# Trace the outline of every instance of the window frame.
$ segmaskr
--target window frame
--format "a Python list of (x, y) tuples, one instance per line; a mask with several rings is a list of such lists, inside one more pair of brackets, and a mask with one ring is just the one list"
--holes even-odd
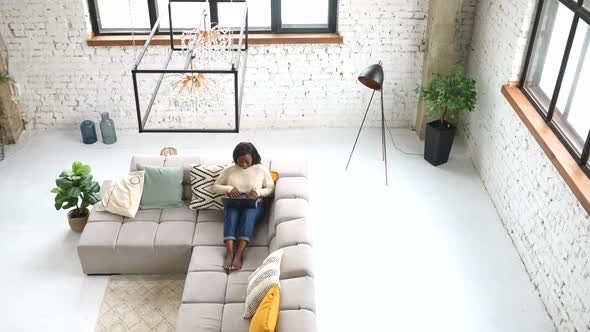
[[(328, 0), (329, 4), (328, 11), (328, 25), (303, 25), (283, 26), (281, 22), (281, 0), (270, 0), (271, 10), (271, 24), (270, 29), (249, 29), (249, 33), (269, 33), (276, 34), (299, 33), (337, 33), (338, 0)], [(133, 31), (126, 29), (101, 29), (100, 24), (100, 17), (98, 7), (98, 0), (88, 0), (89, 15), (94, 36), (106, 36), (129, 35)], [(167, 0), (144, 0), (148, 2), (148, 9), (150, 17), (150, 29), (135, 29), (134, 33), (138, 35), (149, 34), (151, 29), (155, 25), (158, 15), (158, 8), (157, 1), (169, 1)], [(218, 22), (218, 16), (217, 3), (224, 2), (232, 2), (231, 0), (210, 0), (209, 3), (212, 22)], [(207, 0), (173, 0), (176, 2), (204, 2)], [(163, 29), (156, 34), (163, 35), (169, 34), (169, 31)], [(233, 2), (244, 2), (244, 0), (234, 0)]]
[[(520, 89), (555, 135), (586, 174), (590, 178), (590, 167), (589, 163), (590, 155), (590, 130), (585, 138), (581, 152), (582, 153), (578, 153), (572, 140), (572, 136), (577, 134), (571, 127), (567, 121), (563, 121), (558, 117), (554, 117), (558, 98), (561, 91), (562, 85), (570, 55), (574, 41), (578, 24), (582, 20), (590, 26), (590, 11), (583, 7), (584, 3), (590, 3), (590, 0), (556, 0), (572, 11), (574, 15), (572, 20), (568, 37), (559, 70), (551, 96), (546, 96), (548, 100), (539, 100), (544, 98), (545, 92), (535, 93), (535, 88), (526, 88), (525, 84), (530, 67), (536, 39), (543, 8), (546, 1), (551, 0), (539, 0), (536, 11), (525, 60), (521, 77)], [(548, 108), (544, 106), (548, 102), (549, 106)]]

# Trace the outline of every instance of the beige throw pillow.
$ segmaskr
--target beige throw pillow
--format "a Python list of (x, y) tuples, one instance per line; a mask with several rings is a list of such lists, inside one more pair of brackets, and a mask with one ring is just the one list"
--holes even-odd
[(113, 179), (110, 185), (106, 189), (101, 201), (96, 204), (96, 211), (106, 211), (129, 218), (134, 218), (139, 208), (140, 203), (143, 191), (145, 172), (143, 171), (137, 171), (135, 172), (131, 172), (125, 176), (119, 176)]
[(269, 291), (275, 286), (279, 284), (281, 259), (282, 259), (283, 250), (279, 249), (269, 255), (257, 269), (249, 276), (245, 305), (244, 318), (251, 318), (255, 313), (260, 304)]

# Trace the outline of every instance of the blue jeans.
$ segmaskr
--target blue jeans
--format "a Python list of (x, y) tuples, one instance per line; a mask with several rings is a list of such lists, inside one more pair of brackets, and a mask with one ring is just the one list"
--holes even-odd
[(244, 240), (250, 242), (253, 236), (255, 225), (263, 218), (265, 210), (264, 202), (259, 201), (256, 208), (239, 209), (235, 208), (224, 208), (224, 241), (229, 240), (237, 240), (235, 239)]

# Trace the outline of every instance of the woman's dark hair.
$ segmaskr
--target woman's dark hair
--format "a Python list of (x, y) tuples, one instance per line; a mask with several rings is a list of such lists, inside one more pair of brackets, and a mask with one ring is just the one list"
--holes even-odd
[(235, 148), (233, 152), (233, 160), (236, 164), (238, 159), (238, 158), (247, 154), (250, 154), (252, 157), (252, 165), (260, 164), (261, 162), (261, 158), (257, 150), (253, 144), (249, 142), (240, 142)]

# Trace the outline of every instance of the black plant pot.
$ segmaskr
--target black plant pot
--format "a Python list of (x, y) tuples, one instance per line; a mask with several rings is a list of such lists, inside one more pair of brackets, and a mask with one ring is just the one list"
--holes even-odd
[(428, 162), (435, 166), (443, 164), (447, 162), (449, 157), (456, 131), (456, 128), (445, 120), (441, 129), (440, 125), (440, 121), (436, 120), (427, 124), (426, 128), (424, 157)]

